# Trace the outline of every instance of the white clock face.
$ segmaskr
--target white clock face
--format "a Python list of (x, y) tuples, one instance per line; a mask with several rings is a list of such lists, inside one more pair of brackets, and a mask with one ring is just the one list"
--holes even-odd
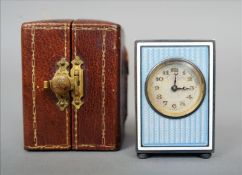
[(172, 58), (165, 61), (156, 66), (150, 73), (146, 81), (146, 96), (151, 106), (159, 113), (168, 117), (177, 118), (187, 116), (193, 112), (199, 107), (203, 100), (205, 93), (205, 81), (203, 76), (200, 70), (196, 66), (189, 62), (181, 59), (176, 59)]

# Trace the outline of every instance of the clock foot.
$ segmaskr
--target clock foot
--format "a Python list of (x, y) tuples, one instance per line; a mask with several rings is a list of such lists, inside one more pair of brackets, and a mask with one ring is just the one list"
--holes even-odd
[(149, 157), (149, 155), (145, 153), (138, 153), (137, 156), (141, 159), (145, 159)]
[(211, 157), (211, 153), (202, 153), (204, 154), (200, 154), (199, 156), (204, 159), (209, 159)]

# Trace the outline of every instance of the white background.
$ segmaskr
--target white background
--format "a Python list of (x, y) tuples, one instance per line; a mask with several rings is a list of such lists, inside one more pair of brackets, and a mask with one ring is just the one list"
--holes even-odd
[[(176, 174), (197, 175), (201, 174), (212, 175), (238, 175), (242, 173), (241, 162), (242, 162), (241, 137), (242, 130), (241, 121), (241, 39), (242, 8), (240, 0), (180, 0), (160, 1), (156, 0), (144, 1), (132, 0), (116, 1), (92, 0), (87, 2), (77, 1), (1, 1), (1, 8), (1, 175), (40, 175), (44, 174), (59, 175), (70, 175), (79, 174), (83, 175), (134, 174), (158, 174), (169, 175)], [(102, 19), (122, 24), (126, 37), (126, 44), (129, 55), (129, 86), (128, 119), (126, 123), (126, 135), (122, 149), (117, 152), (28, 152), (23, 150), (23, 136), (21, 78), (21, 54), (20, 27), (23, 22), (42, 19), (60, 19), (63, 18), (72, 18)], [(135, 148), (134, 83), (134, 41), (140, 39), (216, 39), (216, 132), (215, 153), (211, 159), (205, 160), (195, 157), (157, 157), (144, 160), (140, 160), (136, 157)]]

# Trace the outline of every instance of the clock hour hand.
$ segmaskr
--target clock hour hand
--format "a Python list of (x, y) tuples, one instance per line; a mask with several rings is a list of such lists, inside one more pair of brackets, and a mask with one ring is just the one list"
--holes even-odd
[(174, 90), (174, 92), (178, 90), (190, 90), (192, 88), (182, 87), (183, 88), (178, 87), (175, 85), (174, 84), (171, 88), (173, 92)]
[(180, 88), (178, 87), (175, 89), (180, 90), (190, 90), (190, 88), (184, 87)]

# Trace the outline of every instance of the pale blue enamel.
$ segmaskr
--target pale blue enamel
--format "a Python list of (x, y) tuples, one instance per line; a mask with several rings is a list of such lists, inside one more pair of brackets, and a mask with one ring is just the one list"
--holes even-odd
[[(158, 46), (146, 46), (141, 48), (141, 93), (141, 132), (142, 146), (207, 146), (208, 144), (208, 75), (209, 51), (207, 46), (181, 46), (183, 47), (162, 46), (156, 47)], [(204, 76), (206, 83), (206, 94), (203, 102), (199, 109), (188, 117), (180, 119), (169, 119), (162, 116), (154, 111), (150, 106), (147, 101), (145, 94), (145, 82), (147, 76), (154, 66), (168, 58), (182, 58), (192, 62), (200, 69)]]

